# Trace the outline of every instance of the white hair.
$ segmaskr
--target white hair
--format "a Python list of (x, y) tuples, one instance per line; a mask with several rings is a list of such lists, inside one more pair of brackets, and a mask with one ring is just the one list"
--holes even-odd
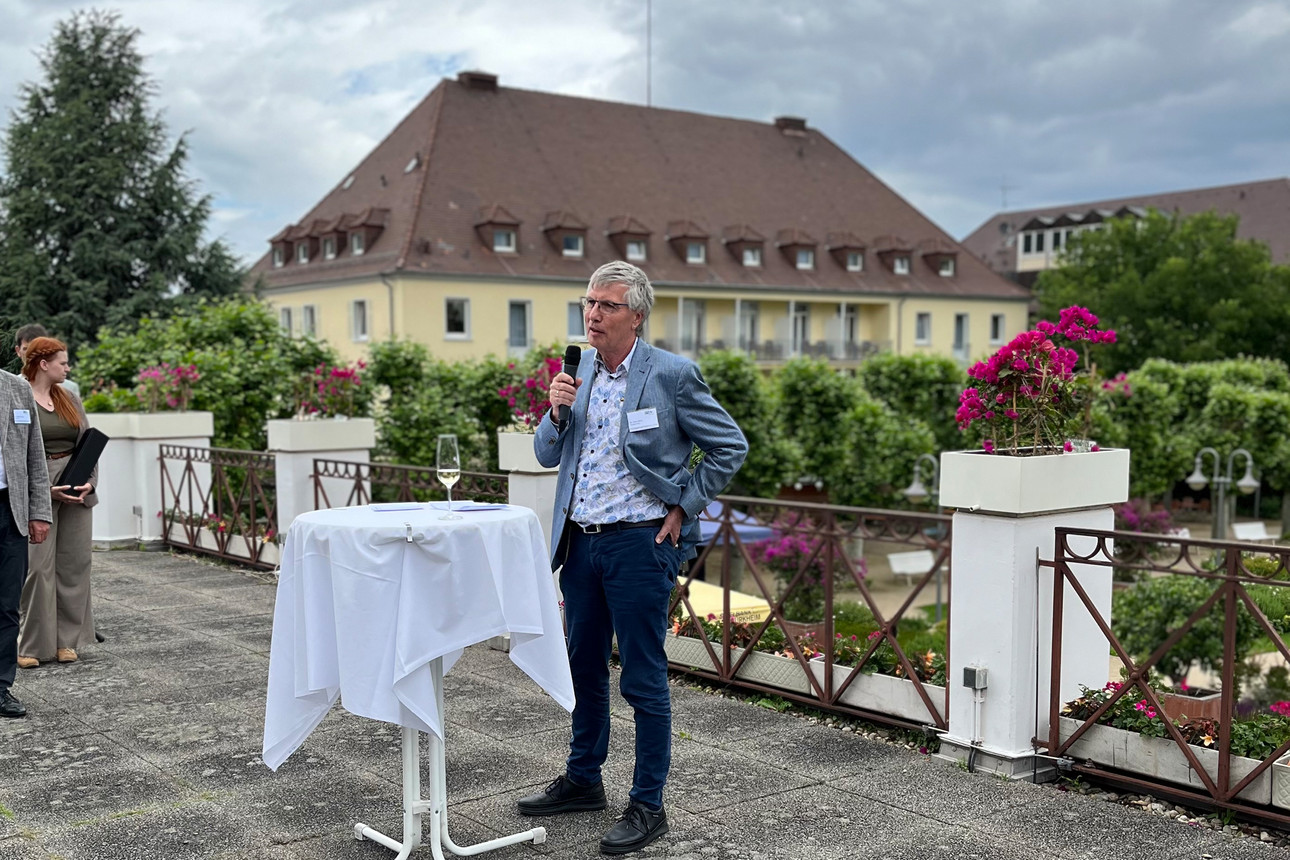
[(592, 274), (588, 284), (588, 289), (616, 285), (626, 286), (626, 303), (631, 311), (643, 314), (642, 322), (635, 331), (638, 336), (643, 334), (644, 324), (651, 312), (654, 301), (654, 291), (646, 274), (638, 267), (624, 261), (614, 261), (601, 266)]

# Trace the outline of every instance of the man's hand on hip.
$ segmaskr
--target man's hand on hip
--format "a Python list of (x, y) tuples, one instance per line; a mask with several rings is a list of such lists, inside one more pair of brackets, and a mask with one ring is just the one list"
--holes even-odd
[(42, 521), (29, 521), (29, 541), (33, 544), (39, 544), (45, 541), (49, 531), (50, 524)]
[(656, 536), (656, 544), (660, 544), (666, 539), (670, 539), (673, 546), (679, 546), (679, 538), (684, 518), (684, 510), (678, 505), (670, 508), (659, 531)]

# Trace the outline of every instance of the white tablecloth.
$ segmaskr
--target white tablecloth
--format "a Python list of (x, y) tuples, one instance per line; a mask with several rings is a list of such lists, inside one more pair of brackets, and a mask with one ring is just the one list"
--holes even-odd
[[(262, 759), (274, 771), (303, 742), (340, 697), (343, 707), (354, 714), (443, 735), (429, 663), (441, 656), (445, 674), (467, 646), (507, 632), (511, 633), (511, 660), (570, 712), (574, 699), (560, 613), (541, 527), (535, 513), (524, 507), (462, 513), (462, 520), (441, 521), (442, 509), (379, 510), (357, 507), (310, 512), (296, 518), (286, 535), (275, 607)], [(413, 542), (406, 541), (409, 523)]]

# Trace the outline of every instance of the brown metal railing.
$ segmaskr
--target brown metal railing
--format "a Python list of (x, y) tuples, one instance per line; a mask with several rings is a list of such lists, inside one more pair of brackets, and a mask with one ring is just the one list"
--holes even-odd
[(158, 514), (162, 519), (163, 539), (168, 546), (230, 559), (261, 569), (273, 569), (277, 564), (275, 459), (272, 454), (234, 449), (195, 447), (161, 444), (159, 450), (162, 509)]
[[(1290, 810), (1278, 810), (1238, 797), (1290, 750), (1289, 739), (1242, 777), (1233, 780), (1231, 744), (1237, 701), (1237, 631), (1240, 614), (1247, 613), (1283, 660), (1290, 661), (1290, 653), (1284, 639), (1250, 595), (1249, 585), (1290, 588), (1290, 547), (1148, 535), (1140, 533), (1059, 528), (1055, 530), (1055, 558), (1038, 564), (1052, 572), (1052, 635), (1048, 738), (1035, 740), (1050, 756), (1072, 758), (1071, 750), (1124, 696), (1140, 697), (1161, 716), (1167, 738), (1177, 746), (1200, 785), (1199, 789), (1118, 767), (1075, 761), (1074, 769), (1126, 787), (1178, 800), (1238, 811), (1283, 826), (1290, 824)], [(1099, 611), (1079, 577), (1099, 568), (1136, 571), (1140, 577), (1181, 576), (1201, 579), (1213, 584), (1213, 591), (1145, 657), (1128, 653), (1113, 631), (1112, 621)], [(1217, 775), (1212, 775), (1201, 763), (1194, 747), (1165, 713), (1161, 695), (1152, 687), (1150, 674), (1199, 622), (1222, 613), (1221, 697), (1217, 722)], [(1061, 673), (1064, 608), (1070, 592), (1089, 615), (1124, 668), (1124, 681), (1071, 731), (1062, 731)], [(1248, 559), (1257, 557), (1275, 560), (1275, 569), (1262, 576), (1251, 572)], [(1072, 548), (1072, 542), (1089, 549), (1083, 552)]]
[[(397, 502), (443, 500), (447, 497), (444, 487), (438, 482), (434, 468), (380, 463), (366, 463), (315, 458), (313, 471), (314, 505), (316, 509), (361, 505), (373, 502)], [(454, 487), (453, 498), (493, 502), (506, 502), (508, 497), (508, 479), (506, 475), (463, 471), (459, 483)]]
[[(892, 511), (725, 496), (717, 528), (694, 563), (706, 567), (719, 556), (722, 640), (718, 643), (702, 639), (709, 663), (698, 667), (673, 660), (673, 669), (724, 684), (766, 692), (823, 709), (906, 727), (929, 724), (945, 729), (949, 690), (929, 690), (896, 637), (902, 620), (926, 587), (944, 573), (948, 585), (951, 517), (939, 514)], [(863, 574), (858, 554), (853, 549), (858, 540), (902, 544), (932, 551), (934, 565), (918, 579), (898, 609), (888, 617), (881, 611)], [(911, 718), (884, 712), (877, 703), (861, 705), (841, 701), (845, 693), (861, 675), (871, 671), (876, 651), (887, 644), (894, 652), (900, 675), (910, 681), (927, 712)], [(858, 663), (835, 685), (834, 656), (835, 578), (855, 588), (879, 627)], [(801, 693), (740, 678), (740, 670), (752, 656), (755, 646), (773, 623), (786, 632), (785, 650), (796, 660), (809, 683), (809, 692)], [(776, 587), (776, 576), (751, 550), (738, 528), (749, 525), (769, 526), (778, 536), (801, 537), (811, 549), (801, 557), (796, 574), (782, 587)], [(784, 616), (784, 605), (801, 589), (815, 586), (811, 570), (833, 573), (817, 577), (823, 589), (823, 618), (815, 650), (823, 651), (822, 681), (811, 672), (797, 632), (801, 627)], [(731, 561), (740, 558), (755, 587), (752, 593), (770, 603), (770, 614), (735, 644), (732, 638)], [(671, 611), (698, 618), (686, 587), (678, 588)], [(948, 660), (948, 617), (945, 656)], [(731, 649), (744, 648), (736, 657)]]

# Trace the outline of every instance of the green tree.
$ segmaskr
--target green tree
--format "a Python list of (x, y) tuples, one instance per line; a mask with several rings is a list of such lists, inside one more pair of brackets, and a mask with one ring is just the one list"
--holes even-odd
[[(195, 386), (190, 408), (214, 413), (214, 445), (263, 451), (267, 442), (265, 421), (294, 414), (301, 379), (320, 365), (335, 364), (338, 359), (330, 347), (310, 337), (293, 338), (282, 329), (272, 311), (251, 297), (237, 296), (215, 301), (198, 300), (167, 318), (149, 316), (132, 325), (104, 329), (97, 344), (81, 352), (79, 377), (97, 389), (133, 386), (139, 369), (164, 363), (196, 365), (202, 377)], [(356, 406), (360, 416), (371, 410), (371, 386), (362, 387)], [(102, 409), (106, 400), (91, 395), (86, 406)]]
[(863, 362), (858, 369), (859, 379), (867, 392), (890, 407), (896, 414), (922, 420), (934, 434), (936, 447), (940, 450), (962, 449), (965, 440), (954, 419), (960, 395), (968, 380), (962, 368), (952, 359), (940, 356), (920, 355), (899, 356), (894, 353), (882, 353)]
[(92, 343), (103, 324), (119, 325), (150, 313), (167, 312), (191, 297), (229, 295), (240, 289), (243, 276), (233, 256), (222, 242), (203, 242), (211, 202), (183, 172), (189, 148), (183, 136), (171, 145), (164, 122), (148, 105), (155, 89), (137, 47), (138, 31), (122, 26), (116, 13), (79, 12), (59, 23), (41, 58), (43, 80), (22, 85), (3, 146), (5, 169), (0, 182), (0, 327), (7, 332), (26, 322), (41, 322), (76, 349)]
[(1061, 308), (1074, 304), (1088, 307), (1119, 335), (1115, 344), (1094, 346), (1092, 353), (1104, 371), (1112, 373), (1134, 369), (1153, 356), (1186, 363), (1242, 356), (1284, 357), (1290, 347), (1290, 267), (1272, 265), (1266, 244), (1236, 238), (1237, 217), (1205, 213), (1186, 217), (1165, 215), (1152, 209), (1143, 219), (1124, 218), (1107, 222), (1101, 230), (1082, 232), (1071, 238), (1062, 265), (1041, 274), (1036, 287), (1042, 315), (1053, 319)]
[(773, 393), (754, 363), (746, 354), (728, 351), (708, 351), (699, 360), (700, 369), (714, 396), (740, 427), (749, 443), (749, 452), (729, 491), (733, 493), (764, 498), (775, 498), (782, 484), (793, 480), (800, 475), (799, 452), (789, 439), (775, 405)]
[(867, 398), (856, 379), (838, 372), (821, 359), (795, 358), (785, 363), (776, 373), (773, 378), (781, 418), (791, 438), (801, 451), (801, 469), (805, 474), (821, 479), (831, 487), (833, 477), (848, 454), (848, 439), (845, 422), (848, 413)]

